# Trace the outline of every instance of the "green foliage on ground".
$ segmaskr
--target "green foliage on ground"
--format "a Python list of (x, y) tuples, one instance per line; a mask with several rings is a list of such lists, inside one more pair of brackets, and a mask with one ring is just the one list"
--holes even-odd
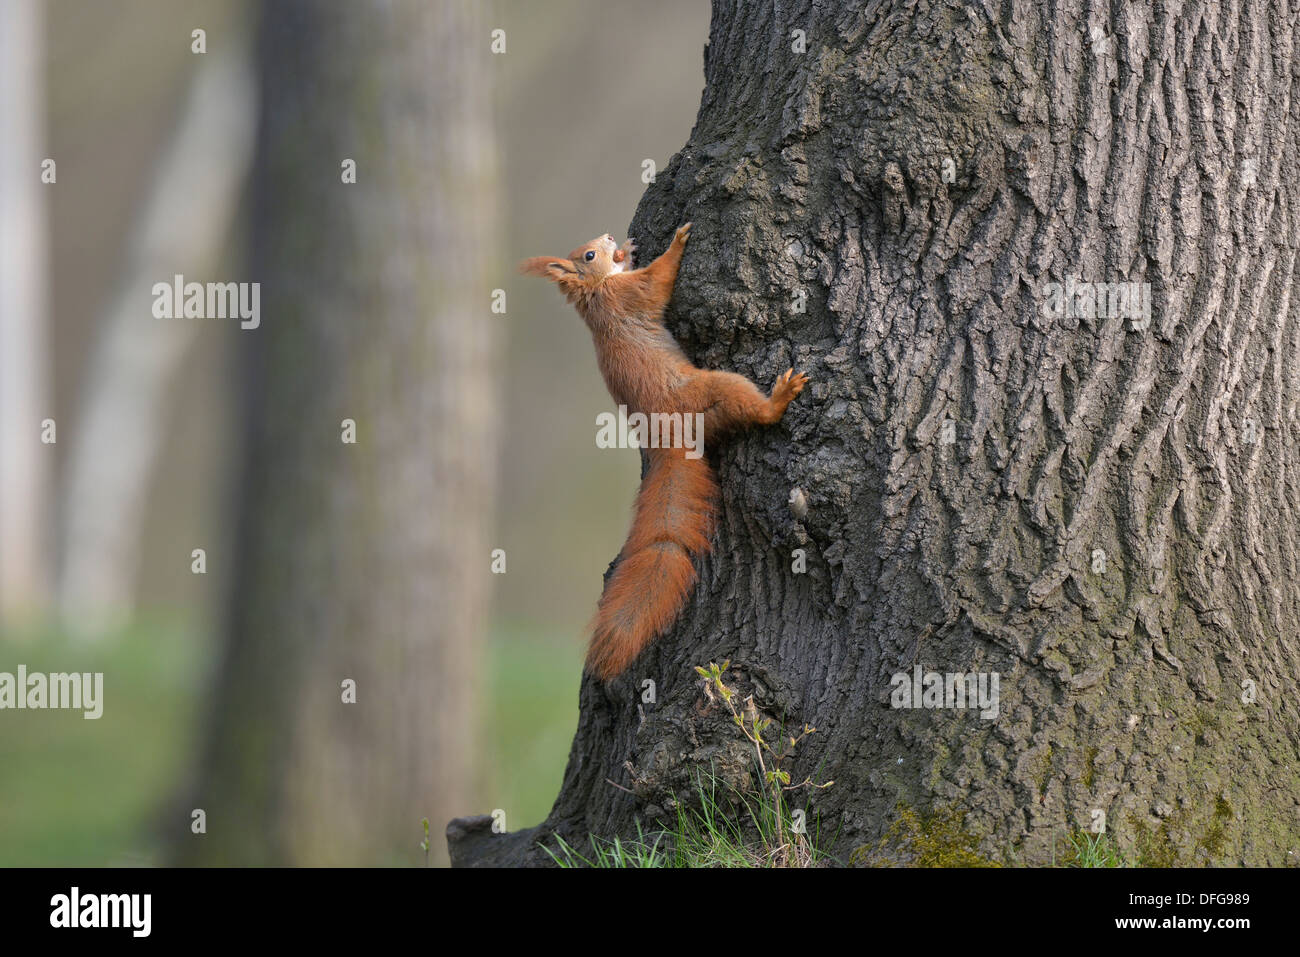
[[(59, 635), (0, 635), (0, 671), (15, 672), (21, 663), (31, 672), (104, 672), (104, 714), (97, 720), (85, 720), (80, 711), (0, 711), (0, 866), (127, 866), (163, 864), (164, 819), (177, 812), (172, 803), (201, 753), (201, 733), (211, 661), (203, 642), (175, 625), (146, 624), (96, 643), (81, 644)], [(488, 806), (506, 809), (511, 830), (536, 824), (545, 817), (558, 791), (576, 722), (581, 648), (575, 641), (506, 630), (489, 641), (483, 706), (485, 727), (480, 735), (481, 799)], [(432, 822), (433, 841), (441, 840), (443, 822)]]
[(577, 847), (556, 833), (542, 847), (557, 865), (567, 868), (784, 868), (829, 866), (837, 863), (822, 850), (823, 839), (817, 818), (797, 823), (788, 803), (778, 793), (762, 787), (741, 792), (722, 783), (712, 769), (699, 768), (691, 803), (677, 805), (675, 816), (649, 830), (638, 824), (636, 839), (626, 840), (588, 835), (586, 847)]
[(92, 643), (78, 643), (59, 635), (0, 636), (0, 671), (14, 673), (21, 663), (31, 672), (103, 672), (103, 712), (100, 718), (87, 721), (80, 710), (0, 710), (0, 866), (122, 866), (158, 864), (161, 812), (188, 765), (199, 696), (195, 688), (203, 662), (198, 643), (190, 636), (162, 626), (140, 626), (123, 635)]

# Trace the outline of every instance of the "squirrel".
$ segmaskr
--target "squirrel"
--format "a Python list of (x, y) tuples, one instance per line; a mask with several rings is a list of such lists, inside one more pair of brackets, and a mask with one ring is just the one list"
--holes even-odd
[[(690, 362), (663, 322), (691, 229), (690, 222), (678, 228), (668, 249), (645, 268), (629, 269), (636, 244), (630, 239), (620, 247), (608, 233), (574, 249), (567, 257), (533, 257), (520, 263), (521, 272), (550, 279), (575, 307), (591, 331), (599, 367), (611, 397), (633, 413), (702, 414), (703, 434), (710, 440), (739, 428), (775, 424), (809, 380), (791, 369), (781, 375), (767, 397), (744, 375), (698, 368)], [(674, 623), (697, 583), (694, 559), (709, 553), (720, 494), (714, 473), (704, 457), (689, 457), (683, 448), (647, 448), (648, 464), (635, 505), (631, 530), (597, 606), (586, 662), (587, 670), (604, 683), (613, 680)]]

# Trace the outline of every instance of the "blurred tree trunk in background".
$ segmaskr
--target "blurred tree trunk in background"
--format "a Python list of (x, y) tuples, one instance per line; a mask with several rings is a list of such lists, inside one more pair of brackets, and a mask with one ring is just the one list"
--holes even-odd
[(0, 160), (0, 626), (18, 625), (44, 610), (50, 589), (47, 495), (53, 446), (42, 444), (42, 419), (54, 417), (48, 384), (47, 249), (46, 190), (58, 187), (42, 183), (45, 113), (43, 6), (36, 0), (6, 0), (0, 4)]
[(256, 111), (246, 45), (240, 36), (201, 58), (181, 118), (155, 166), (147, 198), (140, 206), (127, 241), (123, 275), (97, 322), (94, 348), (78, 400), (80, 409), (67, 460), (60, 507), (58, 599), (64, 631), (84, 639), (100, 639), (118, 631), (134, 612), (146, 514), (166, 429), (168, 391), (200, 329), (194, 321), (158, 323), (141, 292), (178, 274), (196, 282), (209, 280), (228, 238), (248, 172)]
[[(703, 103), (689, 142), (646, 193), (631, 229), (650, 258), (683, 220), (694, 221), (668, 324), (699, 365), (743, 371), (767, 387), (788, 365), (811, 372), (813, 383), (778, 426), (726, 442), (719, 458), (724, 513), (694, 600), (676, 627), (610, 688), (584, 680), (580, 719), (561, 793), (547, 822), (528, 831), (492, 836), (481, 819), (454, 821), (448, 832), (454, 863), (546, 863), (536, 843), (630, 836), (693, 797), (695, 770), (712, 768), (729, 784), (752, 780), (754, 754), (723, 709), (706, 701), (693, 666), (731, 658), (728, 681), (782, 727), (816, 726), (786, 769), (834, 786), (787, 796), (841, 861), (917, 813), (957, 821), (986, 858), (1047, 863), (1054, 839), (1097, 823), (1140, 863), (1294, 864), (1298, 818), (1300, 543), (1300, 338), (1292, 290), (1300, 230), (1295, 18), (1284, 5), (1030, 3), (714, 0)], [(918, 667), (938, 673), (998, 672), (1001, 698), (996, 721), (969, 710), (891, 708), (892, 679)], [(1072, 315), (1055, 312), (1053, 283), (1150, 283), (1151, 321), (1076, 297)], [(806, 516), (786, 507), (792, 488), (807, 496)], [(907, 861), (920, 848), (902, 839), (888, 854)], [(656, 681), (656, 703), (641, 701), (643, 679)], [(792, 571), (796, 549), (807, 551), (807, 573)]]
[[(242, 332), (243, 373), (234, 386), (246, 396), (246, 449), (224, 667), (215, 699), (211, 744), (193, 804), (207, 813), (207, 834), (182, 839), (182, 861), (235, 864), (374, 864), (422, 861), (420, 820), (442, 821), (469, 799), (479, 653), (485, 618), (488, 514), (493, 500), (496, 354), (484, 257), (493, 249), (494, 175), (487, 32), (475, 0), (412, 2), (281, 3), (265, 6), (259, 50), (262, 111), (254, 170), (254, 276), (261, 284), (261, 329)], [(343, 443), (341, 422), (355, 420), (356, 444)], [(356, 185), (341, 182), (346, 160), (356, 162)], [(356, 704), (342, 703), (346, 681), (355, 681)]]

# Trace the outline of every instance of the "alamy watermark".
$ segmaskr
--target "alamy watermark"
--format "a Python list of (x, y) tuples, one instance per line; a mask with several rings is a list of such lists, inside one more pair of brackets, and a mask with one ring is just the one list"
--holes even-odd
[(1118, 318), (1130, 321), (1132, 330), (1144, 330), (1150, 326), (1152, 312), (1151, 303), (1151, 284), (1134, 282), (1080, 282), (1070, 275), (1063, 283), (1047, 283), (1042, 288), (1044, 315), (1049, 318), (1076, 318), (1095, 319)]
[(999, 715), (1000, 674), (996, 672), (958, 673), (925, 672), (918, 664), (912, 674), (897, 673), (892, 676), (891, 708), (957, 709), (978, 708), (981, 718), (994, 721)]
[(260, 282), (186, 282), (182, 274), (176, 274), (171, 282), (157, 282), (151, 289), (154, 298), (152, 313), (155, 318), (170, 319), (184, 318), (215, 319), (239, 319), (241, 329), (257, 329), (260, 324)]
[(19, 665), (16, 673), (0, 672), (0, 710), (7, 709), (60, 709), (83, 710), (85, 719), (99, 719), (103, 712), (103, 673), (56, 673), (28, 672), (25, 665)]
[(629, 414), (625, 405), (619, 405), (617, 414), (610, 412), (599, 413), (596, 418), (597, 431), (596, 442), (598, 448), (685, 448), (685, 458), (698, 459), (704, 454), (704, 416), (703, 412), (689, 413), (650, 413), (634, 412)]
[(112, 894), (83, 893), (78, 886), (71, 886), (69, 894), (56, 894), (50, 899), (51, 911), (49, 922), (52, 928), (114, 928), (129, 929), (136, 938), (148, 937), (151, 932), (151, 911), (152, 895), (148, 893)]

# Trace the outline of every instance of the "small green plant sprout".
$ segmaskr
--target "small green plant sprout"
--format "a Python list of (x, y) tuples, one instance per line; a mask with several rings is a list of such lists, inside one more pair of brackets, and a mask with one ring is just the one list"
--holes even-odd
[(419, 845), (420, 849), (424, 851), (426, 867), (429, 867), (429, 854), (431, 846), (429, 831), (429, 822), (427, 817), (422, 819), (422, 824), (424, 837), (422, 841)]
[(797, 784), (791, 784), (791, 775), (780, 766), (804, 738), (815, 732), (815, 728), (805, 724), (801, 733), (796, 736), (779, 733), (771, 736), (777, 740), (775, 748), (769, 735), (773, 719), (760, 715), (751, 694), (737, 704), (737, 692), (723, 681), (723, 675), (731, 663), (728, 658), (720, 665), (710, 661), (707, 667), (696, 666), (695, 670), (703, 679), (703, 692), (711, 705), (721, 700), (731, 714), (733, 721), (753, 747), (760, 774), (775, 813), (776, 837), (773, 853), (779, 858), (778, 866), (806, 866), (813, 857), (806, 834), (802, 828), (786, 828), (787, 810), (783, 792), (809, 788), (818, 790), (832, 787), (833, 781), (816, 785), (809, 776)]

